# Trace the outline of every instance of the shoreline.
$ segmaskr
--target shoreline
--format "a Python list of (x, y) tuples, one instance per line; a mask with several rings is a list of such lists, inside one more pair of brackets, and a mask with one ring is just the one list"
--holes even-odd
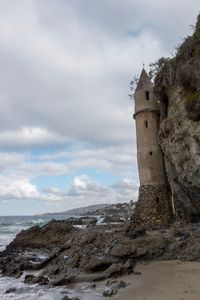
[[(123, 281), (127, 283), (127, 288), (119, 289), (117, 294), (108, 298), (103, 297), (102, 293), (105, 289), (105, 281), (96, 282), (96, 289), (87, 288), (92, 284), (88, 282), (84, 282), (70, 285), (62, 288), (56, 289), (54, 288), (45, 290), (54, 293), (48, 295), (49, 299), (54, 299), (53, 296), (58, 295), (55, 297), (62, 297), (60, 299), (66, 295), (70, 297), (79, 297), (80, 300), (98, 300), (103, 299), (124, 300), (122, 299), (131, 300), (195, 300), (199, 300), (200, 291), (200, 287), (199, 283), (200, 279), (200, 262), (185, 262), (177, 260), (172, 260), (168, 261), (154, 261), (147, 264), (139, 263), (134, 271), (141, 272), (141, 275), (137, 275), (133, 274), (129, 275), (125, 275), (117, 278), (117, 281)], [(10, 299), (5, 295), (2, 299)], [(29, 286), (30, 290), (35, 287)], [(61, 295), (57, 294), (60, 289)], [(42, 293), (45, 300), (46, 299), (44, 293)], [(39, 292), (39, 285), (36, 290)], [(35, 299), (33, 295), (30, 299)]]
[(130, 283), (125, 289), (119, 291), (116, 296), (113, 297), (114, 300), (120, 300), (124, 299), (129, 300), (171, 300), (199, 300), (200, 290), (200, 262), (185, 262), (174, 260), (171, 261), (160, 261), (152, 262), (147, 265), (143, 264), (138, 264), (136, 268), (137, 271), (141, 272), (141, 275), (137, 276), (133, 275), (128, 276), (124, 276), (120, 279), (127, 281), (125, 282)]
[[(119, 289), (117, 294), (111, 297), (106, 298), (101, 295), (105, 288), (106, 281), (96, 282), (96, 289), (87, 290), (88, 283), (73, 284), (71, 287), (76, 292), (72, 294), (81, 298), (79, 300), (98, 300), (103, 299), (124, 300), (122, 299), (131, 300), (195, 300), (199, 300), (200, 290), (200, 262), (185, 262), (177, 260), (172, 260), (168, 261), (156, 261), (146, 264), (142, 263), (138, 264), (135, 270), (142, 273), (139, 275), (132, 274), (119, 277), (115, 280), (119, 281), (123, 281), (127, 283), (127, 288)], [(66, 290), (70, 291), (70, 285)]]
[[(142, 229), (134, 230), (126, 223), (122, 225), (110, 224), (102, 226), (91, 224), (82, 229), (76, 228), (70, 220), (53, 220), (42, 226), (37, 225), (26, 230), (21, 231), (0, 255), (0, 267), (3, 276), (17, 278), (23, 283), (23, 289), (15, 289), (8, 293), (14, 293), (22, 295), (25, 290), (33, 291), (36, 287), (39, 293), (46, 291), (57, 293), (58, 289), (62, 292), (56, 299), (63, 299), (67, 295), (80, 298), (80, 300), (99, 300), (111, 295), (113, 299), (120, 300), (124, 299), (129, 300), (199, 300), (200, 288), (198, 288), (200, 276), (200, 245), (199, 241), (200, 233), (200, 224), (174, 224), (173, 226), (152, 231), (146, 231)], [(8, 299), (4, 290), (2, 299)], [(41, 293), (38, 299), (46, 300)], [(35, 298), (30, 296), (30, 300), (36, 300)], [(8, 286), (13, 290), (13, 286)]]

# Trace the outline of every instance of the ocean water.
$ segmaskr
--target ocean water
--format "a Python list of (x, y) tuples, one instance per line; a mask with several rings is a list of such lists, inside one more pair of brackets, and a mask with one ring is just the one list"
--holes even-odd
[(69, 216), (56, 214), (57, 215), (45, 216), (15, 216), (1, 217), (0, 215), (0, 251), (2, 251), (6, 248), (4, 247), (13, 240), (17, 233), (19, 233), (21, 230), (26, 229), (35, 225), (43, 225), (52, 219), (57, 219), (59, 220), (69, 218)]
[[(5, 277), (0, 276), (0, 300), (61, 300), (64, 296), (66, 291), (70, 297), (78, 296), (80, 300), (102, 300), (102, 287), (100, 286), (98, 290), (87, 290), (87, 283), (80, 284), (75, 287), (71, 288), (64, 289), (63, 287), (57, 288), (49, 288), (46, 286), (32, 285), (28, 285), (23, 283), (26, 272), (20, 279), (16, 279)], [(17, 233), (24, 229), (37, 225), (43, 225), (53, 219), (57, 219), (60, 220), (68, 218), (73, 216), (64, 215), (60, 214), (48, 216), (31, 216), (9, 217), (0, 217), (0, 251), (3, 251), (8, 244), (13, 240)], [(11, 288), (16, 288), (16, 292), (11, 293), (7, 294), (5, 292)], [(72, 217), (78, 217), (77, 215)], [(32, 272), (28, 272), (29, 275)]]
[[(35, 285), (31, 285), (31, 286), (23, 284), (23, 277), (19, 279), (5, 278), (0, 276), (0, 299), (3, 300), (11, 299), (20, 300), (24, 299), (35, 300), (39, 299), (40, 300), (52, 300), (61, 299), (62, 297), (61, 295), (62, 289), (57, 288), (55, 289)], [(26, 229), (35, 225), (43, 225), (52, 219), (52, 218), (57, 219), (63, 219), (67, 217), (62, 215), (48, 216), (34, 216), (4, 217), (0, 217), (0, 251), (3, 251), (8, 244), (13, 240), (17, 233), (24, 229)], [(17, 290), (15, 293), (5, 294), (6, 290), (11, 288), (16, 288)]]

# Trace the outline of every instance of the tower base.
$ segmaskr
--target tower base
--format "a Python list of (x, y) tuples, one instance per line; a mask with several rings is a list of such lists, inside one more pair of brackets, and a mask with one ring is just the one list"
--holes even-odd
[(158, 227), (162, 225), (166, 225), (172, 222), (172, 216), (171, 197), (170, 188), (166, 185), (144, 185), (139, 188), (139, 197), (136, 206), (134, 214), (132, 218), (133, 223), (136, 227), (141, 226), (147, 228), (154, 228)]

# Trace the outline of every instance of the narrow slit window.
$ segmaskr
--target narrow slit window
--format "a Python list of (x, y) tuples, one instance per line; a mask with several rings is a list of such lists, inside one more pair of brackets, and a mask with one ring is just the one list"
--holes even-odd
[(145, 121), (145, 127), (148, 128), (148, 121)]
[(156, 203), (159, 203), (159, 199), (160, 198), (156, 197)]
[(149, 101), (150, 99), (150, 95), (149, 91), (145, 91), (146, 100)]
[(151, 157), (153, 154), (153, 152), (151, 151), (149, 153)]

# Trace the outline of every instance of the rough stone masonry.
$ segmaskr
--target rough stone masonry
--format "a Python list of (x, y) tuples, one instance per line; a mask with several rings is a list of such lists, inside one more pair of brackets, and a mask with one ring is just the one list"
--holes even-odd
[(159, 104), (153, 92), (153, 85), (145, 70), (143, 68), (135, 93), (135, 112), (134, 116), (136, 123), (137, 149), (137, 155), (139, 175), (140, 180), (139, 197), (135, 210), (133, 221), (136, 226), (142, 226), (147, 228), (169, 224), (172, 220), (173, 209), (172, 208), (172, 200), (170, 190), (167, 179), (163, 154), (160, 146), (158, 140), (160, 112)]

